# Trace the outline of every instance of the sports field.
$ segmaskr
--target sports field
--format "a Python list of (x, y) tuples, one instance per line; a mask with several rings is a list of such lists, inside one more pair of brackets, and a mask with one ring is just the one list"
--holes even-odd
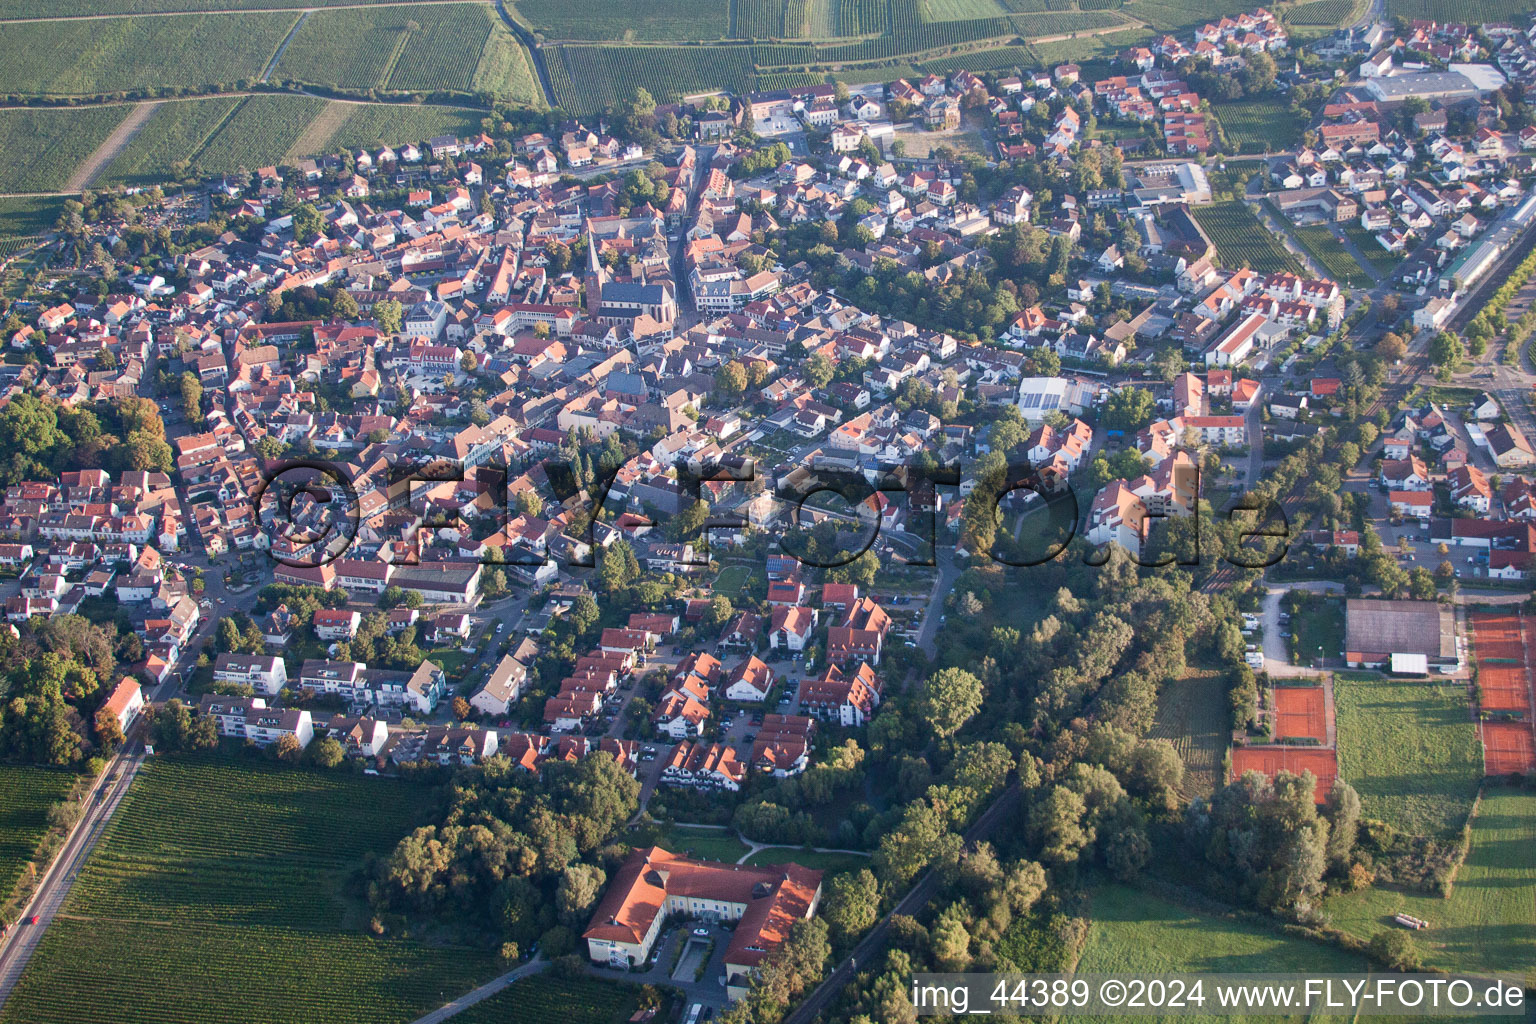
[(402, 939), (374, 939), (362, 930), (367, 918), (346, 885), (367, 854), (383, 854), (425, 817), (437, 796), (424, 785), (246, 761), (237, 763), (210, 758), (148, 761), (77, 881), (62, 910), (0, 1013), (3, 1024), (316, 1024), (375, 1024), (379, 1021), (409, 1021), (498, 973), (493, 956), (481, 950)]
[(1316, 779), (1315, 798), (1320, 803), (1326, 799), (1338, 775), (1337, 756), (1335, 750), (1301, 747), (1248, 746), (1234, 748), (1232, 752), (1232, 774), (1235, 779), (1251, 769), (1272, 777), (1282, 769), (1296, 774), (1310, 770)]
[(1322, 686), (1277, 686), (1272, 690), (1275, 702), (1274, 723), (1274, 739), (1279, 740), (1309, 739), (1321, 743), (1326, 742), (1328, 731), (1325, 692)]

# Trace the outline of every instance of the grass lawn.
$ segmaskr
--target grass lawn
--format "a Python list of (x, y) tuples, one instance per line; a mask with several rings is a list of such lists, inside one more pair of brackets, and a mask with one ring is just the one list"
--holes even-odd
[(507, 1024), (514, 1021), (518, 1024), (623, 1024), (639, 1007), (641, 991), (640, 986), (592, 978), (557, 978), (546, 972), (517, 982), (500, 993), (457, 1014), (454, 1018), (456, 1024)]
[(682, 853), (696, 858), (734, 863), (747, 853), (750, 848), (738, 838), (734, 832), (727, 828), (712, 829), (676, 825), (661, 828), (652, 842), (674, 853)]
[[(1153, 894), (1111, 883), (1095, 890), (1092, 900), (1091, 927), (1075, 971), (1121, 974), (1247, 972), (1362, 972), (1367, 968), (1363, 958), (1330, 946), (1283, 935), (1264, 926), (1190, 910)], [(1190, 1021), (1191, 1015), (1177, 1010), (1178, 1016), (1143, 1018)], [(1076, 1021), (1125, 1019), (1120, 1017), (1078, 1017)], [(1222, 1016), (1224, 1022), (1245, 1019), (1234, 1016)]]
[(1220, 780), (1222, 762), (1230, 726), (1225, 682), (1220, 671), (1191, 666), (1183, 678), (1168, 685), (1159, 696), (1159, 704), (1151, 736), (1171, 740), (1186, 764), (1182, 795), (1187, 799), (1211, 794)]
[(1292, 635), (1287, 641), (1292, 662), (1299, 665), (1310, 665), (1319, 653), (1319, 647), (1323, 657), (1337, 657), (1342, 653), (1345, 625), (1342, 601), (1327, 599), (1304, 607), (1291, 617)]
[(1457, 835), (1465, 821), (1483, 773), (1475, 725), (1471, 719), (1464, 689), (1460, 684), (1388, 679), (1382, 676), (1335, 674), (1334, 684), (1340, 775), (1360, 793), (1364, 816), (1381, 819), (1407, 833), (1426, 835)]
[(734, 599), (740, 595), (752, 576), (752, 568), (742, 565), (727, 565), (721, 569), (713, 584), (713, 592)]
[(362, 910), (345, 892), (345, 884), (367, 853), (383, 855), (427, 814), (436, 801), (432, 788), (412, 783), (212, 758), (150, 759), (119, 809), (0, 1015), (3, 1024), (132, 1024), (240, 1021), (255, 1024), (370, 1024), (383, 1020), (409, 1021), (498, 973), (494, 957), (478, 949), (367, 936), (361, 928)]
[(753, 854), (745, 863), (752, 865), (768, 865), (792, 862), (810, 868), (824, 871), (831, 875), (871, 866), (871, 857), (845, 853), (824, 853), (795, 849), (765, 849)]
[(31, 860), (47, 829), (48, 807), (67, 796), (77, 777), (73, 772), (29, 766), (0, 765), (0, 903), (7, 898), (23, 870), (23, 865)]
[(1365, 939), (1389, 925), (1393, 914), (1405, 912), (1429, 921), (1430, 928), (1414, 934), (1428, 966), (1454, 971), (1497, 973), (1523, 971), (1527, 987), (1536, 983), (1536, 811), (1536, 792), (1494, 788), (1487, 790), (1472, 823), (1472, 845), (1448, 900), (1424, 894), (1373, 888), (1333, 897), (1324, 906), (1336, 927)]

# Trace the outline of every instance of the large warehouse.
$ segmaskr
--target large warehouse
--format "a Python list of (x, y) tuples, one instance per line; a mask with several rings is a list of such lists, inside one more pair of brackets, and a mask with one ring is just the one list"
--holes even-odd
[(1350, 599), (1346, 606), (1345, 658), (1349, 667), (1378, 667), (1388, 665), (1397, 655), (1399, 664), (1417, 662), (1421, 657), (1426, 665), (1454, 665), (1457, 661), (1454, 613), (1450, 607), (1430, 601), (1367, 599)]

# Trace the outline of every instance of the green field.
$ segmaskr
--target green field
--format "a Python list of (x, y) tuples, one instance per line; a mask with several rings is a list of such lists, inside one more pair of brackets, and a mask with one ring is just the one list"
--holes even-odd
[(54, 197), (11, 197), (0, 199), (0, 239), (33, 236), (52, 229), (62, 210), (63, 199)]
[(292, 80), (339, 89), (366, 90), (380, 87), (408, 34), (408, 27), (420, 12), (406, 7), (375, 7), (316, 12), (309, 14), (294, 34), (272, 73), (272, 82)]
[(1333, 897), (1324, 904), (1334, 926), (1364, 939), (1389, 926), (1393, 915), (1402, 911), (1430, 922), (1430, 928), (1414, 934), (1429, 966), (1455, 971), (1501, 973), (1523, 970), (1527, 986), (1536, 984), (1536, 810), (1536, 792), (1497, 788), (1486, 791), (1472, 825), (1472, 845), (1448, 900), (1424, 894), (1372, 888)]
[(1385, 0), (1384, 5), (1388, 16), (1400, 16), (1405, 18), (1476, 23), (1495, 21), (1518, 21), (1531, 9), (1528, 0)]
[(497, 17), (490, 7), (478, 4), (436, 6), (412, 10), (421, 29), (410, 31), (389, 75), (387, 86), (392, 91), (423, 92), (448, 91), (467, 92), (474, 87), (476, 72), (485, 46)]
[(472, 91), (492, 94), (501, 100), (541, 107), (545, 106), (545, 98), (536, 78), (528, 51), (500, 21), (496, 20), (485, 41), (480, 60), (475, 70), (471, 84)]
[(436, 804), (433, 790), (411, 783), (211, 759), (149, 761), (106, 831), (2, 1013), (4, 1024), (119, 1024), (240, 1021), (244, 1024), (369, 1024), (382, 1020), (409, 1020), (497, 973), (493, 958), (476, 949), (367, 937), (343, 885), (368, 853), (384, 854)]
[(1233, 200), (1193, 208), (1192, 212), (1215, 245), (1222, 264), (1229, 269), (1248, 267), (1261, 274), (1282, 271), (1302, 272), (1300, 261), (1283, 247), (1279, 241), (1259, 223), (1253, 214), (1241, 201)]
[(720, 39), (728, 35), (729, 6), (727, 0), (711, 0), (702, 4), (695, 0), (652, 0), (643, 5), (615, 5), (604, 0), (522, 0), (514, 5), (520, 17), (538, 28), (547, 38), (579, 40), (676, 41)]
[(47, 829), (47, 814), (49, 807), (67, 796), (78, 776), (70, 772), (29, 766), (0, 765), (0, 902), (4, 902), (22, 873), (24, 864), (32, 859)]
[(1208, 0), (1128, 0), (1123, 7), (1125, 13), (1160, 31), (1171, 32), (1198, 27), (1221, 13), (1214, 10)]
[(408, 142), (420, 142), (440, 135), (469, 136), (479, 131), (483, 116), (481, 111), (446, 107), (423, 107), (387, 104), (346, 104), (349, 113), (328, 141), (329, 148), (336, 151), (366, 147), (372, 149), (385, 145), (398, 146)]
[(641, 991), (638, 986), (592, 978), (554, 978), (546, 973), (518, 981), (500, 993), (454, 1016), (455, 1024), (566, 1024), (624, 1024), (638, 1007)]
[(1373, 278), (1334, 236), (1330, 228), (1324, 225), (1309, 225), (1300, 227), (1292, 226), (1291, 230), (1306, 251), (1321, 264), (1330, 277), (1344, 285), (1368, 285)]
[(689, 94), (723, 89), (747, 91), (753, 66), (750, 46), (694, 47), (616, 47), (572, 45), (545, 50), (557, 104), (568, 111), (586, 113), (630, 101), (636, 87), (646, 88), (661, 103)]
[(41, 22), (9, 24), (0, 35), (0, 93), (23, 95), (88, 96), (138, 91), (151, 92), (177, 89), (207, 91), (257, 80), (298, 15), (290, 13), (265, 13)]
[(475, 109), (379, 103), (365, 104), (282, 95), (263, 95), (244, 99), (228, 97), (166, 102), (148, 120), (121, 155), (106, 167), (100, 182), (145, 185), (170, 179), (172, 164), (181, 159), (191, 160), (196, 170), (212, 174), (352, 149), (420, 142), (445, 133), (464, 138), (479, 131), (484, 112)]
[[(208, 11), (213, 12), (259, 9), (296, 9), (335, 6), (353, 3), (357, 0), (77, 0), (62, 11), (56, 0), (0, 0), (0, 19), (43, 18), (56, 18), (65, 13), (70, 15), (137, 14), (164, 12)], [(389, 0), (393, 3), (409, 3), (413, 0)]]
[(1360, 793), (1363, 815), (1384, 820), (1405, 833), (1449, 837), (1460, 833), (1483, 773), (1479, 745), (1463, 686), (1449, 682), (1441, 684), (1337, 673), (1334, 685), (1340, 775)]
[(1221, 780), (1221, 771), (1230, 729), (1226, 683), (1221, 673), (1215, 670), (1191, 667), (1182, 678), (1168, 684), (1160, 695), (1151, 737), (1168, 739), (1173, 744), (1186, 765), (1182, 793), (1186, 800), (1199, 796), (1209, 796)]
[(1220, 122), (1230, 143), (1243, 153), (1261, 153), (1287, 149), (1299, 144), (1309, 116), (1305, 110), (1294, 108), (1279, 98), (1268, 97), (1213, 104), (1212, 109)]
[(1313, 0), (1308, 2), (1286, 9), (1283, 16), (1286, 23), (1295, 25), (1333, 27), (1341, 24), (1353, 14), (1357, 0)]
[(253, 95), (242, 100), (240, 105), (193, 157), (194, 165), (204, 174), (232, 173), (242, 168), (252, 172), (259, 167), (281, 162), (309, 125), (327, 106), (326, 100), (311, 97), (276, 95)]
[(1033, 68), (1036, 64), (1032, 50), (1023, 46), (1009, 46), (975, 51), (924, 62), (918, 67), (922, 73), (947, 74), (962, 70), (980, 73), (988, 71)]
[[(1080, 973), (1096, 972), (1121, 974), (1251, 972), (1361, 972), (1367, 967), (1363, 958), (1331, 946), (1286, 936), (1260, 925), (1192, 911), (1144, 891), (1119, 885), (1105, 885), (1093, 892), (1090, 930), (1076, 969)], [(1186, 1021), (1195, 1018), (1186, 1013), (1164, 1017), (1150, 1016), (1137, 1019)], [(1222, 1021), (1282, 1019), (1274, 1017), (1221, 1016)], [(1080, 1017), (1076, 1020), (1124, 1020), (1119, 1017)]]
[(293, 81), (353, 92), (383, 91), (415, 94), (487, 92), (517, 103), (532, 104), (541, 101), (526, 51), (489, 6), (476, 3), (411, 6), (390, 6), (321, 11), (308, 14), (274, 69), (273, 81)]
[(41, 192), (62, 190), (75, 170), (112, 132), (132, 109), (124, 104), (82, 109), (24, 108), (0, 109), (0, 192)]
[(921, 5), (925, 21), (949, 21), (988, 18), (1009, 13), (1008, 9), (996, 0), (922, 0)]
[(1037, 66), (1048, 67), (1067, 62), (1081, 62), (1113, 57), (1127, 48), (1146, 42), (1152, 36), (1146, 29), (1134, 28), (1121, 31), (1044, 43), (1032, 43), (1029, 49), (1037, 56)]
[(104, 184), (121, 183), (133, 185), (145, 185), (171, 178), (171, 165), (198, 152), (242, 100), (236, 98), (215, 98), (164, 103), (152, 114), (122, 153), (105, 168), (99, 182)]
[(761, 850), (751, 855), (745, 863), (752, 865), (768, 865), (791, 863), (833, 874), (857, 870), (871, 865), (870, 857), (852, 853), (823, 853), (799, 849), (774, 848)]

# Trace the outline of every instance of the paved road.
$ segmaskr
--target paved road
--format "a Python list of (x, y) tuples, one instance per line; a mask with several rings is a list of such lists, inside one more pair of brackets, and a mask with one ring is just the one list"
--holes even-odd
[[(85, 798), (84, 811), (61, 852), (50, 865), (18, 924), (0, 944), (0, 1007), (4, 1004), (48, 927), (64, 902), (78, 872), (90, 854), (115, 809), (129, 789), (144, 759), (142, 743), (135, 741), (111, 761), (101, 777)], [(39, 919), (36, 925), (26, 923), (34, 915)]]

